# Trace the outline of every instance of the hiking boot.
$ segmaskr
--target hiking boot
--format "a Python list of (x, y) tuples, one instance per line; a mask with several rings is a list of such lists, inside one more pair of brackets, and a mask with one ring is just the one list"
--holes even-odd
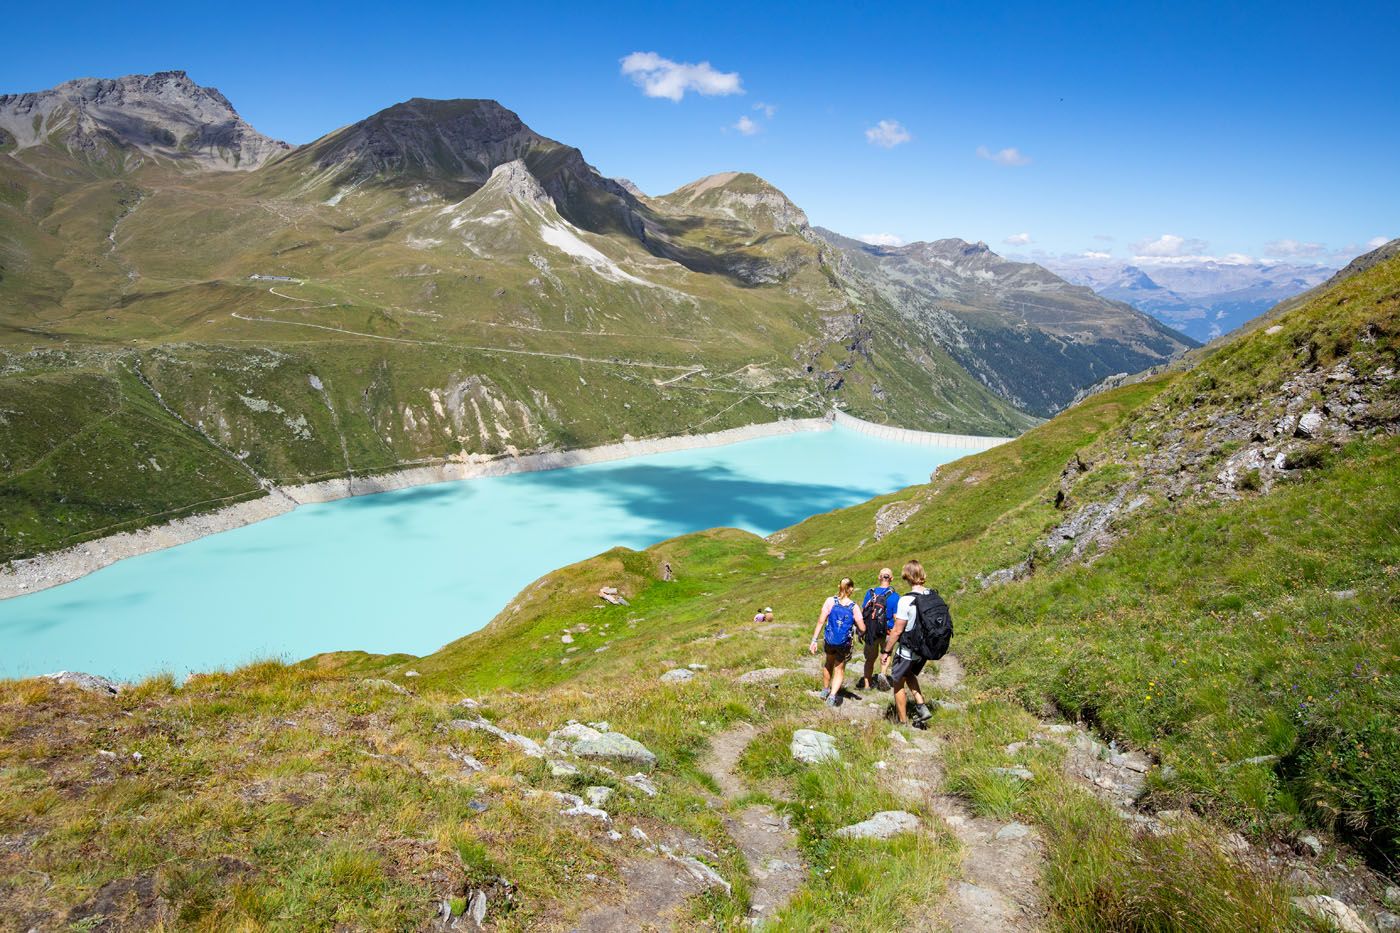
[(829, 688), (823, 688), (820, 692), (820, 698), (825, 701), (830, 699), (831, 692)]
[(827, 698), (826, 703), (828, 706), (833, 708), (837, 707), (841, 704), (842, 696), (838, 693)]
[(933, 713), (926, 704), (920, 703), (915, 706), (913, 718), (916, 723), (925, 723), (932, 718)]
[(913, 728), (926, 731), (928, 730), (928, 724), (926, 720), (916, 720), (910, 724)]
[(876, 689), (883, 691), (888, 691), (892, 690), (892, 685), (887, 675), (882, 673), (876, 676)]
[(857, 681), (856, 689), (861, 690), (867, 690), (871, 688), (871, 684), (869, 679), (863, 677)]

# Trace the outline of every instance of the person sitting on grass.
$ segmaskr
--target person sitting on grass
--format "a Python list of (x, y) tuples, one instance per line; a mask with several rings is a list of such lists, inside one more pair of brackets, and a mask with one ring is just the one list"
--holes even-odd
[(884, 654), (895, 654), (890, 676), (894, 692), (895, 710), (899, 724), (909, 724), (908, 702), (911, 695), (915, 702), (914, 725), (922, 727), (932, 715), (921, 692), (918, 677), (927, 661), (905, 643), (911, 640), (904, 635), (915, 627), (918, 616), (916, 595), (927, 595), (931, 592), (926, 585), (926, 574), (919, 560), (909, 560), (902, 569), (902, 579), (911, 586), (911, 591), (899, 599), (894, 625), (887, 637)]
[[(900, 595), (892, 586), (893, 574), (890, 568), (882, 568), (879, 572), (877, 585), (867, 590), (861, 606), (866, 628), (864, 642), (864, 666), (863, 675), (857, 686), (861, 689), (887, 688), (890, 658), (883, 650), (889, 630), (893, 625)], [(876, 675), (875, 668), (877, 657), (880, 662), (880, 673)], [(883, 686), (877, 683), (876, 676), (885, 681)]]
[(855, 583), (849, 578), (843, 578), (838, 585), (838, 594), (825, 600), (809, 648), (812, 654), (816, 654), (819, 636), (823, 638), (825, 655), (822, 673), (822, 698), (832, 707), (839, 705), (846, 664), (851, 656), (855, 633), (865, 633), (865, 626), (860, 608), (852, 598)]

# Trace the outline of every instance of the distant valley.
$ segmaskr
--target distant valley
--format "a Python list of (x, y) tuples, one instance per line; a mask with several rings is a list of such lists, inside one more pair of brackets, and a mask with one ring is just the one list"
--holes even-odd
[(1103, 297), (1129, 304), (1198, 341), (1206, 342), (1235, 329), (1283, 301), (1327, 281), (1337, 270), (1336, 266), (1257, 261), (1242, 256), (1239, 260), (1185, 257), (1141, 257), (1130, 261), (1084, 258), (1044, 260), (1047, 267), (1070, 282), (1089, 287)]

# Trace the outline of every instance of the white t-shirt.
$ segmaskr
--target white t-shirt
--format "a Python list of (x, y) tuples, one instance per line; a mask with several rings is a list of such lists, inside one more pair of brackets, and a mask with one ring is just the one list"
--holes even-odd
[[(904, 631), (907, 631), (915, 622), (917, 618), (917, 608), (913, 593), (930, 593), (929, 589), (924, 586), (914, 586), (910, 593), (901, 596), (896, 610), (895, 619), (905, 621)], [(896, 655), (905, 658), (913, 657), (912, 653), (905, 649), (901, 643), (896, 648)]]

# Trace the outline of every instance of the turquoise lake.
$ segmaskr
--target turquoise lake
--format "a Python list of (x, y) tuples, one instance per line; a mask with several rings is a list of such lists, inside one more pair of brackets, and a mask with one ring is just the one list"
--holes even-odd
[(675, 535), (725, 525), (765, 535), (810, 516), (927, 480), (934, 467), (971, 453), (966, 449), (922, 446), (879, 440), (837, 427), (829, 431), (795, 434), (557, 470), (439, 484), (300, 507), (279, 517), (123, 561), (68, 584), (0, 603), (0, 677), (29, 676), (67, 668), (128, 680), (167, 670), (178, 676), (270, 658), (298, 660), (320, 652), (347, 649), (424, 654), (483, 626), (524, 587), (549, 571), (620, 545), (640, 549)]

